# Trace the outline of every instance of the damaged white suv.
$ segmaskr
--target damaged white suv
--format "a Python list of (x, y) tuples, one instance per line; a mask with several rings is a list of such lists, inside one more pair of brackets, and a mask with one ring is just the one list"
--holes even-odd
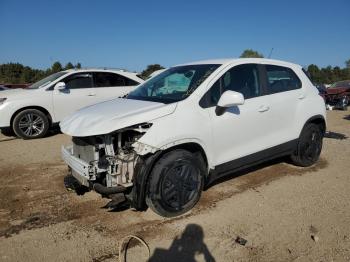
[(149, 207), (157, 213), (166, 217), (177, 216), (191, 209), (199, 199), (203, 188), (216, 178), (235, 171), (276, 157), (289, 156), (297, 166), (310, 166), (318, 160), (322, 147), (322, 140), (326, 128), (325, 115), (325, 106), (322, 98), (305, 73), (301, 66), (281, 61), (254, 59), (227, 59), (196, 62), (172, 67), (152, 78), (133, 91), (125, 98), (115, 99), (82, 109), (64, 120), (60, 125), (62, 132), (72, 136), (73, 145), (61, 148), (63, 159), (69, 166), (73, 177), (87, 190), (93, 189), (104, 196), (111, 198), (114, 204), (125, 203), (139, 210)]

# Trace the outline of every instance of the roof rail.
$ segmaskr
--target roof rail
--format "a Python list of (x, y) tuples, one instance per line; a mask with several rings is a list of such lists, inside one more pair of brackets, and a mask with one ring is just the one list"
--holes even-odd
[(128, 70), (120, 68), (104, 67), (84, 67), (80, 68), (71, 68), (74, 70), (97, 70), (95, 69), (102, 70), (117, 70), (126, 72), (130, 72)]

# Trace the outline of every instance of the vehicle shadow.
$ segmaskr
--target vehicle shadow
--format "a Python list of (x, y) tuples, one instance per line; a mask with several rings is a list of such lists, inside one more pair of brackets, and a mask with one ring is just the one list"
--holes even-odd
[(341, 140), (347, 139), (348, 138), (345, 134), (329, 131), (326, 132), (324, 137), (327, 138)]
[(345, 115), (343, 119), (348, 120), (350, 120), (350, 115), (347, 115), (346, 117)]
[(50, 137), (55, 136), (59, 134), (63, 134), (62, 133), (59, 127), (59, 126), (55, 126), (51, 128), (45, 137)]
[(204, 242), (204, 233), (202, 227), (196, 224), (188, 224), (180, 237), (176, 237), (168, 249), (156, 248), (148, 262), (156, 262), (160, 261), (175, 262), (181, 261), (186, 262), (193, 262), (197, 261), (195, 256), (203, 256), (205, 262), (215, 262), (215, 259), (210, 252), (207, 246)]
[(6, 138), (1, 138), (0, 141), (0, 143), (3, 142), (9, 141), (17, 139), (16, 137), (4, 137)]

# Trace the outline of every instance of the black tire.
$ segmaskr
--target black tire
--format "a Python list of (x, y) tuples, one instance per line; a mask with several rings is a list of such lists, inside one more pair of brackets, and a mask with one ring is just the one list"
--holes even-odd
[(198, 155), (182, 149), (178, 149), (163, 155), (156, 163), (150, 175), (148, 182), (148, 190), (146, 198), (147, 205), (156, 213), (164, 217), (174, 217), (185, 213), (194, 207), (200, 198), (204, 183), (204, 178), (206, 171), (205, 163), (202, 158)]
[(299, 138), (296, 150), (291, 156), (292, 163), (298, 166), (307, 167), (312, 165), (318, 161), (322, 148), (323, 137), (323, 133), (322, 129), (319, 125), (313, 124), (307, 124), (303, 129)]
[(12, 128), (17, 136), (24, 139), (33, 139), (40, 138), (44, 137), (47, 133), (49, 128), (49, 121), (47, 117), (43, 112), (36, 109), (27, 109), (18, 113), (15, 117), (13, 121)]

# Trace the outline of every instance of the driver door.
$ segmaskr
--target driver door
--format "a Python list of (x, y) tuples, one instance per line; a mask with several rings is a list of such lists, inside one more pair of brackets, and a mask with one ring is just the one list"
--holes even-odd
[(66, 85), (66, 88), (63, 90), (54, 90), (53, 99), (54, 111), (55, 117), (57, 122), (61, 121), (62, 119), (76, 111), (82, 108), (96, 103), (96, 95), (95, 90), (93, 86), (93, 82), (92, 73), (81, 72), (71, 75), (62, 80)]
[[(269, 147), (270, 143), (268, 139), (271, 127), (269, 123), (269, 107), (267, 97), (262, 95), (262, 90), (260, 82), (260, 73), (259, 66), (255, 64), (244, 64), (235, 66), (224, 73), (209, 90), (205, 96), (207, 101), (207, 108), (205, 109), (210, 115), (212, 126), (212, 145), (215, 165), (219, 166), (252, 154), (260, 151)], [(218, 112), (216, 105), (222, 93), (228, 90), (230, 90), (242, 93), (245, 99), (244, 105), (234, 106), (226, 109), (223, 113)]]

